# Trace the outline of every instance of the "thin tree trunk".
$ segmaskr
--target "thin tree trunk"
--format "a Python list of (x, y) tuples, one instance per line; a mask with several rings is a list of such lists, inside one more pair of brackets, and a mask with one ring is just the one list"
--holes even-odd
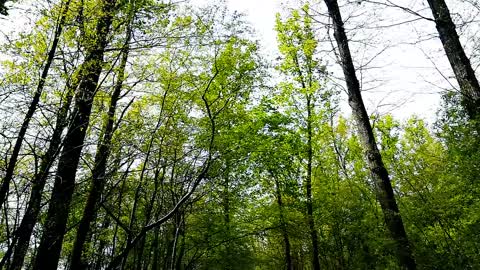
[[(118, 194), (118, 198), (117, 203), (118, 207), (117, 216), (118, 217), (122, 216), (123, 211), (122, 207), (124, 195), (125, 187), (128, 175), (129, 175), (131, 166), (132, 166), (133, 162), (132, 160), (123, 174), (121, 180), (121, 185)], [(112, 242), (111, 253), (111, 258), (112, 260), (115, 256), (117, 248), (118, 236), (119, 223), (115, 221), (115, 224)], [(128, 233), (128, 230), (124, 232)]]
[[(152, 244), (153, 256), (152, 265), (151, 269), (154, 270), (158, 270), (159, 266), (160, 249), (158, 245), (159, 245), (159, 236), (160, 230), (158, 226), (154, 231), (154, 239)], [(157, 214), (156, 219), (158, 219), (158, 215)]]
[[(133, 239), (133, 235), (131, 233), (135, 224), (136, 219), (135, 219), (139, 201), (140, 199), (140, 192), (142, 188), (143, 183), (148, 164), (150, 160), (150, 155), (151, 155), (156, 132), (158, 131), (162, 124), (162, 118), (165, 106), (167, 94), (169, 93), (168, 88), (164, 93), (162, 101), (161, 107), (158, 119), (155, 127), (151, 137), (148, 143), (148, 146), (145, 158), (140, 175), (137, 187), (135, 191), (134, 199), (132, 209), (130, 214), (130, 218), (129, 229), (130, 231), (127, 236), (126, 246), (130, 245)], [(122, 262), (122, 269), (124, 268), (127, 261), (128, 254), (126, 254)], [(140, 241), (145, 241), (141, 237)], [(174, 171), (172, 168), (172, 175)], [(134, 258), (134, 265), (136, 256)], [(131, 248), (136, 247), (135, 245)], [(145, 222), (149, 222), (148, 220)]]
[[(108, 244), (107, 239), (100, 237), (98, 248), (97, 252), (98, 256), (95, 261), (93, 269), (97, 270), (101, 270), (103, 266), (106, 255), (104, 252), (104, 250), (107, 245)], [(107, 230), (110, 226), (111, 221), (110, 216), (106, 215), (104, 221), (102, 225), (103, 230)]]
[(175, 270), (179, 270), (183, 269), (182, 264), (183, 258), (185, 254), (185, 234), (186, 230), (184, 213), (182, 213), (180, 229), (179, 234), (181, 238), (181, 242), (180, 247), (176, 261), (175, 266)]
[(161, 218), (142, 228), (140, 231), (124, 248), (112, 261), (106, 269), (111, 270), (116, 269), (124, 260), (128, 255), (132, 248), (134, 248), (139, 241), (150, 231), (163, 224), (175, 215), (179, 210), (190, 198), (203, 179), (205, 179), (212, 163), (213, 159), (212, 152), (215, 139), (216, 130), (215, 119), (211, 110), (211, 104), (209, 104), (207, 99), (206, 94), (215, 78), (219, 73), (217, 70), (214, 75), (210, 79), (209, 83), (208, 83), (202, 96), (202, 99), (205, 105), (209, 121), (210, 121), (211, 129), (210, 140), (208, 148), (208, 155), (198, 175), (193, 181), (190, 190), (182, 197), (180, 199), (170, 211)]
[(66, 0), (61, 16), (55, 30), (51, 47), (48, 53), (42, 73), (32, 100), (30, 104), (27, 112), (23, 121), (15, 143), (12, 154), (8, 163), (6, 171), (0, 189), (0, 208), (6, 202), (10, 184), (13, 178), (14, 172), (21, 148), (30, 122), (38, 106), (45, 84), (49, 71), (55, 55), (69, 8), (70, 0)]
[(172, 248), (170, 261), (170, 265), (169, 270), (174, 270), (175, 268), (176, 259), (177, 253), (176, 254), (178, 240), (179, 238), (181, 227), (182, 218), (181, 216), (181, 212), (177, 212), (175, 216), (175, 223), (174, 221), (175, 226), (173, 232), (174, 232), (174, 236)]
[[(160, 166), (161, 158), (162, 154), (160, 150), (158, 159), (155, 166), (158, 168), (155, 170), (154, 183), (154, 189), (152, 195), (147, 203), (148, 207), (146, 210), (144, 226), (147, 226), (151, 219), (153, 210), (155, 205), (155, 201), (157, 201), (158, 190), (160, 185), (163, 185), (164, 178), (166, 170), (166, 164), (164, 164), (161, 169)], [(148, 264), (148, 262), (144, 260), (144, 253), (146, 242), (146, 235), (137, 247), (136, 253), (136, 265), (137, 263), (136, 269), (142, 269), (142, 265)], [(163, 142), (163, 136), (161, 142)]]
[(129, 44), (131, 37), (131, 32), (130, 21), (127, 27), (126, 34), (125, 45), (121, 53), (121, 60), (117, 77), (118, 79), (111, 97), (106, 123), (104, 124), (103, 137), (100, 143), (95, 156), (94, 167), (92, 173), (92, 184), (89, 191), (88, 199), (84, 208), (82, 217), (80, 221), (75, 240), (70, 261), (70, 270), (78, 270), (82, 268), (83, 262), (81, 262), (82, 253), (83, 251), (87, 236), (90, 231), (91, 224), (97, 211), (97, 206), (104, 189), (107, 164), (111, 150), (111, 141), (114, 133), (115, 115), (117, 104), (120, 97), (125, 77), (125, 69), (127, 62), (129, 51)]
[(437, 30), (447, 56), (456, 78), (459, 84), (461, 91), (463, 103), (470, 117), (475, 118), (479, 116), (480, 112), (480, 86), (470, 62), (465, 53), (458, 36), (455, 25), (452, 20), (448, 7), (444, 0), (427, 0), (433, 14)]
[(305, 95), (307, 110), (307, 120), (306, 118), (307, 126), (307, 174), (304, 183), (306, 191), (306, 200), (307, 220), (312, 243), (312, 266), (314, 270), (320, 270), (319, 252), (318, 243), (318, 235), (315, 227), (315, 223), (313, 215), (312, 188), (312, 173), (313, 151), (312, 142), (313, 130), (312, 128), (314, 103), (312, 104), (313, 95), (307, 92), (312, 88), (313, 79), (312, 74), (313, 71), (311, 67), (312, 60), (307, 57), (308, 69), (307, 74), (303, 74), (298, 55), (294, 54), (293, 56), (294, 62), (297, 67), (297, 74), (299, 77), (302, 88), (308, 93)]
[(107, 44), (107, 38), (113, 18), (113, 14), (115, 10), (115, 0), (103, 0), (101, 6), (102, 14), (98, 20), (96, 28), (96, 37), (91, 47), (87, 48), (86, 58), (81, 68), (79, 89), (76, 94), (76, 102), (71, 125), (67, 133), (64, 141), (64, 145), (59, 162), (44, 229), (41, 239), (34, 265), (33, 270), (55, 270), (58, 264), (67, 222), (70, 206), (75, 184), (75, 178), (85, 137), (89, 122), (93, 101), (102, 69), (104, 52)]
[[(138, 205), (140, 198), (140, 194), (143, 183), (140, 180), (136, 188), (134, 198), (132, 209), (130, 213), (129, 231), (127, 233), (127, 238), (125, 244), (125, 246), (129, 246), (133, 240), (134, 236), (133, 235), (135, 223), (136, 218), (135, 220)], [(127, 262), (128, 254), (126, 254), (126, 255), (123, 259), (121, 265), (122, 263), (121, 269), (125, 269), (126, 264)], [(142, 169), (145, 170), (145, 164)]]
[[(29, 245), (31, 236), (41, 210), (41, 206), (42, 194), (48, 177), (49, 171), (57, 156), (62, 143), (62, 134), (67, 124), (67, 118), (74, 92), (74, 87), (68, 87), (65, 100), (57, 115), (57, 119), (47, 152), (42, 157), (38, 174), (36, 174), (32, 182), (32, 188), (27, 208), (19, 226), (15, 234), (16, 239), (12, 251), (14, 251), (10, 270), (18, 270), (22, 269), (24, 261)], [(10, 255), (8, 253), (5, 256), (7, 259)]]
[(279, 207), (279, 211), (281, 227), (282, 234), (285, 246), (285, 258), (286, 270), (293, 270), (292, 260), (291, 253), (291, 246), (288, 233), (287, 226), (285, 220), (283, 211), (284, 211), (282, 196), (278, 179), (272, 175), (275, 181), (275, 188), (277, 200), (277, 203)]
[(416, 269), (416, 265), (397, 204), (387, 170), (384, 165), (381, 155), (377, 147), (367, 112), (365, 108), (361, 94), (360, 85), (355, 73), (355, 68), (353, 63), (343, 22), (337, 0), (324, 0), (328, 8), (329, 14), (333, 22), (334, 34), (340, 55), (342, 67), (347, 85), (349, 103), (356, 121), (358, 130), (365, 152), (366, 159), (375, 184), (376, 194), (381, 206), (384, 215), (384, 219), (388, 229), (392, 237), (396, 243), (397, 255), (400, 264), (407, 269)]
[(318, 243), (318, 237), (317, 232), (315, 228), (315, 224), (313, 214), (312, 189), (312, 164), (313, 158), (312, 135), (312, 121), (313, 123), (312, 114), (313, 106), (311, 103), (312, 96), (307, 95), (307, 146), (307, 175), (305, 183), (306, 187), (306, 196), (307, 216), (310, 233), (312, 244), (312, 254), (313, 270), (320, 270), (319, 254)]

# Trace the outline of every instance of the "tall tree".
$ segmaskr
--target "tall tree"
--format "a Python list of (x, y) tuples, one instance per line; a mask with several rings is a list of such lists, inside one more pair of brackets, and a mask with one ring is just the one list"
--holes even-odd
[(116, 121), (115, 115), (118, 101), (121, 97), (125, 75), (125, 70), (130, 49), (129, 43), (131, 42), (132, 30), (132, 22), (136, 8), (136, 4), (133, 0), (127, 8), (127, 15), (125, 43), (120, 53), (120, 62), (117, 73), (117, 80), (110, 98), (107, 115), (102, 132), (103, 136), (100, 140), (98, 148), (95, 156), (94, 165), (92, 172), (92, 183), (89, 190), (86, 203), (83, 212), (77, 231), (71, 256), (70, 265), (70, 270), (82, 269), (84, 264), (81, 260), (82, 254), (87, 236), (91, 230), (91, 225), (97, 211), (100, 197), (103, 192), (106, 180), (107, 162), (109, 158), (111, 150), (111, 142), (114, 131), (114, 125)]
[(45, 84), (58, 47), (63, 28), (65, 24), (70, 5), (70, 0), (66, 0), (65, 2), (62, 2), (60, 17), (55, 27), (52, 43), (48, 53), (33, 97), (23, 121), (16, 139), (12, 153), (8, 162), (7, 168), (0, 188), (0, 210), (8, 198), (9, 187), (13, 178), (15, 169), (28, 127), (37, 108), (44, 89)]
[(80, 81), (76, 94), (73, 116), (65, 138), (62, 152), (60, 156), (59, 162), (46, 220), (41, 239), (36, 256), (33, 269), (56, 269), (58, 264), (70, 208), (70, 204), (75, 186), (75, 178), (82, 150), (91, 112), (93, 102), (97, 88), (99, 78), (103, 68), (103, 60), (104, 54), (108, 41), (108, 37), (116, 8), (116, 0), (105, 0), (100, 2), (101, 6), (92, 44), (87, 44), (87, 49), (84, 62), (79, 73)]
[(39, 171), (34, 177), (32, 181), (32, 188), (29, 199), (27, 208), (13, 239), (11, 246), (2, 259), (2, 263), (8, 260), (12, 251), (14, 251), (12, 261), (10, 265), (10, 270), (21, 270), (23, 265), (30, 241), (34, 226), (36, 225), (41, 209), (42, 194), (51, 168), (55, 161), (58, 155), (62, 140), (62, 134), (67, 125), (68, 113), (73, 96), (73, 89), (71, 86), (67, 86), (66, 96), (62, 106), (58, 112), (55, 127), (51, 137), (49, 147), (41, 159)]
[(462, 102), (470, 118), (477, 118), (480, 114), (480, 85), (478, 81), (469, 59), (466, 54), (463, 48), (456, 30), (456, 28), (445, 0), (427, 0), (433, 15), (437, 30), (444, 49), (454, 73), (460, 87), (462, 98)]
[[(286, 96), (294, 96), (298, 94), (293, 91), (299, 91), (302, 100), (300, 105), (306, 113), (302, 112), (299, 113), (301, 120), (304, 124), (302, 128), (305, 132), (306, 145), (305, 148), (306, 172), (304, 184), (306, 203), (306, 212), (308, 224), (310, 232), (312, 251), (312, 262), (314, 270), (320, 270), (318, 239), (318, 235), (314, 220), (313, 209), (312, 185), (314, 156), (312, 140), (314, 136), (315, 106), (316, 93), (320, 90), (320, 82), (322, 74), (319, 61), (314, 58), (316, 53), (317, 45), (311, 26), (312, 22), (311, 18), (307, 16), (302, 16), (298, 10), (294, 10), (289, 18), (283, 23), (278, 14), (276, 27), (279, 43), (279, 49), (284, 58), (280, 68), (283, 73), (291, 77), (292, 81), (282, 85), (286, 92)], [(303, 7), (304, 12), (308, 13), (308, 5)]]
[(324, 0), (333, 24), (335, 38), (340, 57), (340, 61), (346, 82), (348, 93), (348, 101), (357, 124), (359, 135), (363, 145), (368, 166), (374, 181), (377, 198), (381, 206), (384, 216), (385, 223), (396, 244), (397, 255), (399, 263), (404, 267), (408, 269), (416, 269), (416, 264), (412, 252), (411, 245), (408, 239), (400, 212), (397, 204), (388, 172), (383, 162), (382, 157), (378, 149), (370, 121), (363, 100), (359, 82), (355, 73), (355, 70), (343, 21), (337, 0)]

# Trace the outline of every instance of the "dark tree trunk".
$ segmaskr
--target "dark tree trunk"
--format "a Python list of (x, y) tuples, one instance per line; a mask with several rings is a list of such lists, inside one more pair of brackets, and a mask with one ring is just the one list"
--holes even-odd
[(21, 222), (19, 227), (16, 232), (15, 237), (17, 237), (13, 255), (12, 263), (9, 269), (12, 270), (18, 270), (22, 269), (25, 257), (29, 244), (33, 229), (38, 220), (41, 209), (42, 194), (48, 177), (49, 171), (57, 156), (61, 146), (62, 134), (67, 124), (68, 111), (70, 107), (74, 92), (74, 87), (68, 87), (66, 99), (64, 102), (57, 115), (56, 125), (53, 132), (48, 150), (42, 157), (39, 172), (35, 176), (32, 182), (32, 188), (27, 208)]
[(129, 45), (131, 34), (130, 23), (128, 24), (126, 36), (125, 45), (121, 53), (121, 60), (117, 78), (118, 78), (111, 97), (106, 123), (104, 124), (103, 137), (100, 143), (95, 156), (94, 167), (92, 173), (92, 182), (86, 204), (84, 208), (82, 217), (79, 224), (70, 261), (70, 270), (80, 270), (84, 264), (81, 260), (82, 254), (87, 237), (87, 236), (91, 229), (91, 224), (96, 214), (99, 201), (105, 185), (105, 178), (107, 166), (107, 162), (111, 151), (111, 142), (114, 131), (115, 115), (117, 104), (120, 97), (125, 77), (125, 69), (127, 62), (129, 51)]
[(449, 61), (461, 90), (463, 105), (471, 118), (475, 118), (479, 116), (480, 112), (480, 86), (470, 62), (465, 53), (458, 36), (455, 25), (452, 20), (449, 10), (444, 0), (427, 0), (432, 12), (440, 38)]
[(13, 178), (15, 168), (26, 133), (30, 122), (38, 106), (45, 84), (49, 71), (55, 55), (69, 8), (70, 0), (67, 0), (64, 7), (59, 21), (56, 27), (51, 47), (48, 53), (43, 70), (34, 95), (24, 119), (19, 132), (9, 161), (7, 167), (0, 189), (0, 208), (7, 200), (10, 183)]
[(151, 269), (154, 270), (158, 270), (159, 268), (160, 254), (159, 239), (159, 235), (160, 231), (158, 226), (154, 231), (154, 239), (152, 245), (153, 254), (152, 265)]
[(368, 115), (363, 102), (359, 82), (356, 76), (354, 67), (339, 7), (337, 0), (324, 0), (328, 8), (329, 14), (333, 22), (334, 34), (340, 55), (342, 67), (347, 85), (349, 105), (352, 109), (357, 124), (358, 132), (364, 148), (367, 161), (370, 170), (375, 184), (377, 199), (379, 200), (384, 216), (384, 220), (391, 235), (396, 243), (397, 255), (400, 264), (407, 269), (416, 269), (416, 265), (396, 201), (388, 173), (383, 163), (381, 155), (377, 147)]
[(103, 0), (101, 6), (102, 14), (98, 20), (96, 28), (96, 37), (93, 42), (92, 46), (88, 47), (85, 60), (81, 67), (80, 78), (80, 83), (76, 95), (74, 112), (70, 127), (67, 132), (64, 142), (64, 146), (60, 157), (44, 229), (33, 268), (35, 270), (55, 270), (58, 264), (68, 217), (70, 205), (75, 185), (75, 178), (84, 141), (89, 122), (93, 102), (100, 74), (102, 70), (104, 53), (115, 9), (115, 0)]

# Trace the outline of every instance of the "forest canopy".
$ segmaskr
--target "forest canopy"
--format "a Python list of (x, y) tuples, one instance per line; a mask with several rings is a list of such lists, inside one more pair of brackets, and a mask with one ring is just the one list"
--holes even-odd
[[(0, 1), (0, 29), (4, 29), (0, 43), (0, 270), (104, 269), (250, 269), (261, 270), (288, 269), (480, 269), (480, 89), (477, 72), (480, 52), (477, 17), (480, 7), (476, 0), (423, 0), (420, 9), (398, 0), (358, 1), (331, 0), (286, 1), (274, 21), (277, 48), (265, 48), (248, 16), (230, 9), (225, 1), (207, 1), (203, 4), (180, 0), (96, 0)], [(374, 96), (364, 78), (385, 80), (370, 63), (393, 44), (380, 44), (384, 48), (373, 52), (366, 30), (380, 35), (406, 24), (420, 28), (430, 26), (428, 39), (437, 42), (449, 73), (433, 73), (452, 83), (440, 93), (441, 103), (430, 118), (412, 114), (402, 117), (366, 106), (365, 95)], [(367, 16), (366, 10), (381, 12), (396, 9), (395, 23), (385, 24), (381, 16)], [(456, 5), (468, 6), (468, 13), (455, 13), (449, 8)], [(385, 103), (400, 104), (396, 111), (402, 111), (402, 100), (384, 99)], [(406, 48), (413, 49), (425, 40), (411, 40)], [(17, 25), (7, 25), (9, 16), (21, 18)], [(374, 54), (369, 62), (358, 61), (364, 56)], [(414, 106), (423, 107), (421, 99)]]

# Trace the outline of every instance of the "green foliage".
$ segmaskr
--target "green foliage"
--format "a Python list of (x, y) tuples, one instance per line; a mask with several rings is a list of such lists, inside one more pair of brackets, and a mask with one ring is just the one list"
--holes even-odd
[[(268, 70), (257, 41), (251, 39), (251, 29), (237, 13), (230, 13), (221, 4), (199, 9), (183, 4), (145, 0), (117, 1), (113, 25), (102, 68), (101, 83), (97, 90), (77, 178), (61, 260), (67, 262), (74, 245), (75, 235), (89, 190), (96, 151), (101, 140), (114, 87), (118, 81), (122, 51), (130, 50), (120, 99), (114, 116), (115, 124), (105, 179), (105, 187), (83, 254), (83, 261), (93, 269), (105, 269), (143, 229), (168, 214), (195, 187), (191, 197), (165, 222), (147, 231), (125, 257), (123, 269), (285, 269), (287, 241), (293, 269), (310, 269), (312, 253), (305, 193), (310, 149), (312, 162), (311, 180), (314, 229), (318, 235), (319, 259), (323, 269), (399, 269), (394, 257), (395, 247), (384, 227), (382, 213), (374, 195), (372, 182), (352, 120), (343, 116), (339, 108), (339, 90), (330, 85), (325, 66), (319, 57), (317, 33), (309, 5), (276, 17), (279, 57), (274, 69)], [(480, 269), (480, 183), (479, 123), (468, 118), (457, 95), (447, 94), (434, 129), (418, 116), (402, 122), (389, 115), (372, 117), (374, 132), (391, 179), (419, 269)], [(74, 91), (84, 69), (80, 64), (96, 37), (96, 26), (100, 13), (98, 0), (72, 0), (55, 58), (46, 81), (46, 86), (28, 133), (18, 164), (10, 198), (16, 198), (0, 219), (0, 256), (4, 254), (27, 203), (40, 158), (49, 145), (59, 108)], [(2, 111), (13, 111), (10, 119), (1, 119), (1, 154), (7, 157), (24, 110), (34, 91), (62, 5), (59, 0), (39, 17), (32, 28), (1, 48), (7, 56), (2, 62)], [(44, 228), (46, 206), (57, 164), (55, 160), (43, 194), (42, 211), (34, 232), (36, 241)], [(35, 245), (28, 248), (26, 266), (35, 255)], [(128, 42), (124, 33), (131, 28), (134, 37)], [(268, 87), (270, 77), (279, 78), (273, 87)], [(6, 159), (1, 158), (0, 168), (4, 168)]]

